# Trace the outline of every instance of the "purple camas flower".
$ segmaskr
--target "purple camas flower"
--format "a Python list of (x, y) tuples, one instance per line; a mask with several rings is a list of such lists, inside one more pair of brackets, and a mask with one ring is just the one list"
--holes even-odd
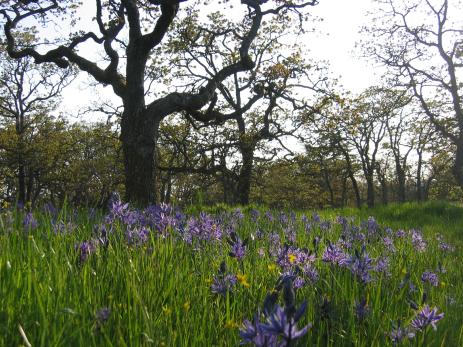
[(201, 212), (198, 219), (193, 217), (189, 218), (187, 222), (187, 226), (185, 231), (183, 235), (183, 239), (188, 243), (192, 243), (194, 239), (201, 241), (221, 240), (223, 233), (219, 223), (215, 220), (209, 215), (203, 212)]
[(96, 252), (97, 248), (97, 241), (96, 243), (94, 239), (89, 241), (84, 241), (75, 245), (75, 249), (78, 251), (79, 257), (79, 262), (82, 263), (87, 260), (90, 255)]
[(318, 272), (315, 267), (311, 264), (308, 263), (304, 265), (302, 270), (304, 275), (308, 280), (311, 284), (313, 284), (317, 282), (319, 278), (319, 276)]
[(51, 202), (48, 202), (44, 204), (43, 209), (44, 213), (47, 214), (52, 217), (56, 217), (58, 213), (58, 211), (55, 207)]
[(25, 229), (30, 230), (28, 231), (33, 230), (37, 228), (38, 224), (32, 213), (33, 212), (28, 212), (24, 217), (23, 221), (23, 225)]
[(425, 271), (421, 276), (421, 281), (424, 283), (428, 283), (436, 287), (439, 285), (439, 280), (437, 274), (434, 273), (430, 271)]
[(127, 230), (126, 234), (127, 244), (135, 246), (139, 246), (148, 241), (149, 235), (149, 230), (145, 227), (143, 227), (139, 228), (137, 227), (131, 230)]
[(259, 320), (259, 314), (256, 314), (252, 323), (248, 320), (243, 321), (243, 326), (240, 330), (240, 335), (242, 339), (240, 345), (247, 344), (251, 344), (257, 347), (271, 347), (277, 345), (277, 336), (271, 335), (262, 329), (262, 325)]
[(287, 225), (289, 220), (287, 216), (284, 212), (280, 212), (279, 217), (279, 221), (281, 225)]
[(302, 316), (305, 310), (305, 305), (301, 306), (296, 312), (293, 316), (289, 316), (284, 308), (283, 308), (277, 304), (273, 312), (267, 318), (267, 323), (261, 325), (263, 331), (264, 331), (271, 335), (278, 336), (282, 337), (286, 342), (288, 346), (291, 341), (303, 337), (311, 326), (311, 324), (306, 325), (306, 326), (299, 330), (297, 327), (297, 323)]
[(319, 215), (317, 213), (313, 213), (312, 216), (312, 221), (315, 223), (320, 223), (321, 219)]
[(368, 235), (371, 236), (375, 235), (378, 231), (379, 230), (379, 226), (374, 217), (370, 216), (367, 221), (366, 223), (366, 227)]
[(286, 271), (299, 265), (302, 265), (306, 263), (312, 263), (315, 259), (315, 255), (311, 253), (306, 249), (302, 249), (292, 246), (287, 245), (279, 250), (277, 257), (277, 264), (285, 271)]
[(108, 320), (111, 314), (111, 309), (107, 307), (103, 307), (96, 312), (95, 317), (98, 323), (102, 324)]
[(402, 344), (401, 343), (405, 338), (412, 339), (415, 337), (415, 334), (410, 328), (401, 326), (401, 322), (399, 320), (388, 335), (390, 338), (394, 346), (398, 345)]
[(347, 264), (353, 274), (364, 284), (370, 282), (372, 279), (370, 273), (371, 270), (373, 270), (373, 261), (366, 252), (364, 246), (360, 252), (356, 251), (354, 256), (349, 259)]
[(428, 305), (425, 305), (412, 321), (410, 324), (415, 330), (420, 331), (424, 331), (430, 324), (435, 331), (437, 329), (436, 324), (439, 321), (444, 317), (444, 313), (437, 314), (438, 309), (435, 307), (431, 310)]
[(393, 240), (390, 237), (386, 236), (385, 238), (384, 236), (382, 240), (385, 247), (389, 252), (394, 253), (396, 250)]
[(411, 231), (410, 229), (411, 240), (412, 238), (412, 243), (414, 247), (418, 252), (422, 252), (426, 249), (427, 245), (427, 243), (424, 239), (420, 231), (413, 229)]
[(266, 211), (265, 214), (265, 216), (270, 222), (274, 220), (274, 218), (271, 212), (272, 211)]
[(281, 243), (279, 234), (278, 234), (274, 232), (268, 234), (269, 252), (272, 257), (276, 257), (278, 254), (280, 249)]
[(213, 281), (210, 287), (211, 291), (215, 294), (219, 294), (225, 296), (227, 292), (231, 292), (236, 284), (237, 280), (236, 276), (232, 274), (226, 274), (218, 273), (220, 274), (213, 276)]
[(239, 262), (243, 259), (246, 254), (246, 248), (247, 240), (242, 241), (240, 237), (234, 232), (230, 233), (230, 238), (231, 239), (227, 240), (231, 247), (231, 251), (229, 253), (230, 256), (236, 258)]
[(327, 232), (331, 227), (331, 223), (328, 221), (323, 221), (319, 223), (319, 227), (322, 232)]
[(235, 242), (231, 247), (230, 255), (238, 260), (242, 260), (244, 257), (246, 253), (246, 248), (241, 241), (240, 239), (239, 241)]
[(338, 246), (334, 244), (330, 243), (329, 244), (328, 246), (325, 250), (322, 256), (322, 261), (325, 262), (341, 266), (345, 266), (348, 262), (349, 259), (347, 254)]
[(294, 284), (294, 288), (298, 289), (303, 287), (306, 283), (304, 279), (305, 278), (303, 278), (299, 276), (295, 278), (294, 281), (293, 286)]
[(129, 211), (129, 207), (128, 203), (124, 203), (117, 199), (116, 199), (112, 201), (110, 208), (110, 216), (114, 219), (122, 219)]
[(343, 248), (347, 250), (351, 249), (352, 247), (352, 242), (349, 240), (344, 238), (340, 238), (337, 242), (338, 245)]
[(397, 230), (397, 231), (395, 235), (398, 238), (402, 238), (406, 236), (406, 232), (404, 230), (401, 229)]
[(363, 298), (359, 301), (355, 301), (354, 309), (355, 313), (356, 316), (359, 321), (363, 321), (368, 315), (370, 311), (369, 307), (368, 306), (366, 298)]
[(71, 222), (65, 223), (65, 222), (61, 220), (57, 222), (52, 222), (53, 231), (57, 234), (66, 234), (70, 233), (76, 229), (76, 225), (75, 225)]
[(388, 257), (381, 257), (379, 258), (378, 258), (375, 266), (374, 269), (376, 272), (385, 274), (387, 276), (391, 275), (390, 274), (389, 269), (390, 265), (390, 261)]
[(250, 212), (250, 216), (252, 221), (255, 223), (259, 219), (260, 213), (258, 210), (254, 209), (253, 208)]
[(439, 249), (440, 249), (445, 252), (453, 252), (455, 250), (454, 246), (451, 245), (442, 241), (440, 241), (439, 244)]

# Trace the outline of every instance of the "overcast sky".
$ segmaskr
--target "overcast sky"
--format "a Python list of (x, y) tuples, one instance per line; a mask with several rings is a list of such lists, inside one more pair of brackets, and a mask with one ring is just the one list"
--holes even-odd
[(311, 54), (318, 58), (328, 60), (331, 66), (331, 70), (335, 75), (340, 76), (340, 80), (346, 89), (357, 93), (368, 87), (377, 83), (377, 76), (373, 73), (377, 69), (363, 59), (357, 56), (359, 53), (354, 52), (355, 46), (355, 42), (360, 38), (358, 33), (362, 25), (367, 24), (367, 13), (372, 7), (372, 0), (357, 0), (353, 1), (339, 0), (320, 0), (319, 4), (313, 8), (313, 13), (324, 20), (318, 26), (321, 30), (321, 34), (315, 39), (311, 50)]
[[(357, 0), (353, 1), (339, 0), (320, 0), (318, 5), (309, 9), (314, 15), (319, 17), (323, 20), (316, 24), (317, 34), (309, 34), (306, 44), (310, 49), (310, 58), (325, 60), (329, 62), (334, 76), (338, 77), (344, 89), (357, 93), (377, 82), (377, 77), (373, 71), (377, 70), (372, 65), (356, 55), (354, 43), (360, 39), (358, 33), (361, 26), (367, 24), (366, 12), (372, 8), (372, 0)], [(95, 100), (95, 92), (84, 83), (73, 88), (68, 88), (64, 93), (64, 112), (76, 114), (79, 107), (83, 106), (83, 101), (89, 98)], [(105, 88), (99, 88), (99, 92), (103, 98), (108, 98), (113, 94), (109, 86)], [(79, 80), (86, 80), (82, 76)]]

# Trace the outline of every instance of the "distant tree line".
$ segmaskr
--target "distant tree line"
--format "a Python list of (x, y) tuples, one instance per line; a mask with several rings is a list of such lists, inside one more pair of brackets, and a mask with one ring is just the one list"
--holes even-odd
[[(379, 15), (363, 32), (364, 41), (359, 43), (360, 51), (387, 69), (381, 86), (373, 86), (356, 96), (343, 91), (324, 64), (310, 60), (300, 38), (311, 19), (308, 11), (317, 1), (279, 1), (240, 0), (238, 9), (233, 9), (233, 1), (224, 1), (219, 10), (187, 1), (95, 1), (95, 18), (87, 22), (78, 15), (82, 4), (71, 0), (23, 1), (8, 0), (0, 4), (3, 32), (0, 48), (0, 199), (24, 204), (50, 200), (59, 204), (66, 200), (74, 204), (104, 206), (112, 191), (118, 190), (131, 202), (139, 204), (170, 202), (181, 204), (198, 203), (261, 204), (296, 207), (358, 206), (431, 199), (461, 200), (463, 193), (463, 126), (461, 69), (463, 65), (463, 31), (448, 0), (400, 2), (395, 0), (377, 1)], [(62, 116), (56, 116), (62, 92), (79, 72), (85, 72), (101, 85), (109, 85), (121, 104), (111, 104), (108, 112), (102, 104), (96, 109), (113, 114), (113, 123), (72, 123)], [(74, 30), (69, 37), (45, 35), (46, 27), (58, 21)], [(234, 20), (225, 11), (237, 11)], [(90, 47), (99, 54), (87, 54)]]

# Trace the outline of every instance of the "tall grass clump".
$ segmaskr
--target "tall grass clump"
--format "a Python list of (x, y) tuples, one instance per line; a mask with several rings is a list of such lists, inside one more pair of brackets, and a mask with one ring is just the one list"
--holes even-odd
[(235, 209), (219, 208), (208, 213), (195, 208), (188, 215), (168, 205), (152, 206), (142, 210), (133, 209), (116, 198), (111, 203), (109, 212), (103, 215), (97, 211), (65, 209), (57, 210), (50, 205), (39, 211), (2, 209), (0, 217), (0, 346), (67, 346), (236, 346), (240, 344), (263, 346), (463, 346), (463, 299), (461, 241), (462, 209), (448, 204), (396, 205), (375, 210), (347, 210), (327, 211), (320, 214), (259, 209)]

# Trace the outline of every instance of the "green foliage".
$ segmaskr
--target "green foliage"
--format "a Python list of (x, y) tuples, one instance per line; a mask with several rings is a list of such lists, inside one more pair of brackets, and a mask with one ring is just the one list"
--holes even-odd
[[(0, 345), (13, 346), (26, 344), (17, 329), (20, 325), (32, 346), (66, 345), (72, 346), (236, 346), (239, 342), (238, 330), (244, 320), (252, 317), (278, 279), (278, 269), (268, 255), (258, 256), (258, 247), (268, 247), (266, 239), (250, 242), (249, 255), (240, 263), (228, 257), (222, 244), (209, 244), (196, 250), (173, 236), (151, 238), (145, 246), (127, 246), (122, 223), (114, 223), (108, 249), (101, 248), (82, 263), (74, 245), (91, 237), (99, 221), (85, 211), (62, 210), (55, 220), (72, 221), (75, 227), (71, 232), (54, 233), (50, 215), (34, 212), (39, 224), (39, 229), (27, 231), (22, 227), (23, 212), (3, 210), (0, 216)], [(300, 345), (321, 346), (393, 346), (387, 334), (391, 328), (391, 321), (401, 317), (407, 325), (414, 312), (408, 302), (407, 287), (401, 289), (399, 285), (409, 271), (419, 290), (411, 296), (419, 302), (425, 289), (428, 294), (426, 300), (446, 314), (435, 332), (431, 329), (405, 346), (457, 346), (463, 344), (463, 290), (461, 260), (463, 208), (445, 203), (395, 205), (367, 210), (325, 210), (320, 217), (330, 219), (341, 213), (354, 216), (356, 222), (374, 214), (381, 225), (407, 229), (421, 226), (429, 242), (427, 254), (416, 253), (408, 242), (396, 243), (397, 250), (390, 277), (379, 277), (377, 282), (361, 286), (348, 272), (317, 263), (322, 281), (297, 290), (297, 301), (308, 300), (309, 304), (300, 325), (313, 322), (313, 326)], [(210, 284), (222, 260), (226, 260), (229, 271), (235, 274), (244, 274), (233, 293), (223, 296), (211, 294)], [(419, 273), (438, 266), (440, 261), (448, 272), (440, 274), (440, 286), (431, 288), (420, 282)], [(434, 238), (438, 232), (452, 241), (458, 249), (446, 256), (438, 249)], [(366, 321), (359, 321), (354, 314), (355, 301), (361, 295), (366, 295), (369, 312)], [(311, 247), (312, 235), (322, 235), (316, 226), (309, 236), (301, 225), (297, 223), (297, 245)], [(243, 238), (255, 233), (256, 225), (247, 216), (236, 230)], [(259, 228), (274, 231), (281, 227), (276, 221), (272, 224), (261, 219)], [(102, 308), (111, 309), (107, 319), (99, 313)], [(217, 206), (215, 212), (223, 212), (227, 207)], [(371, 248), (373, 257), (380, 256)]]

